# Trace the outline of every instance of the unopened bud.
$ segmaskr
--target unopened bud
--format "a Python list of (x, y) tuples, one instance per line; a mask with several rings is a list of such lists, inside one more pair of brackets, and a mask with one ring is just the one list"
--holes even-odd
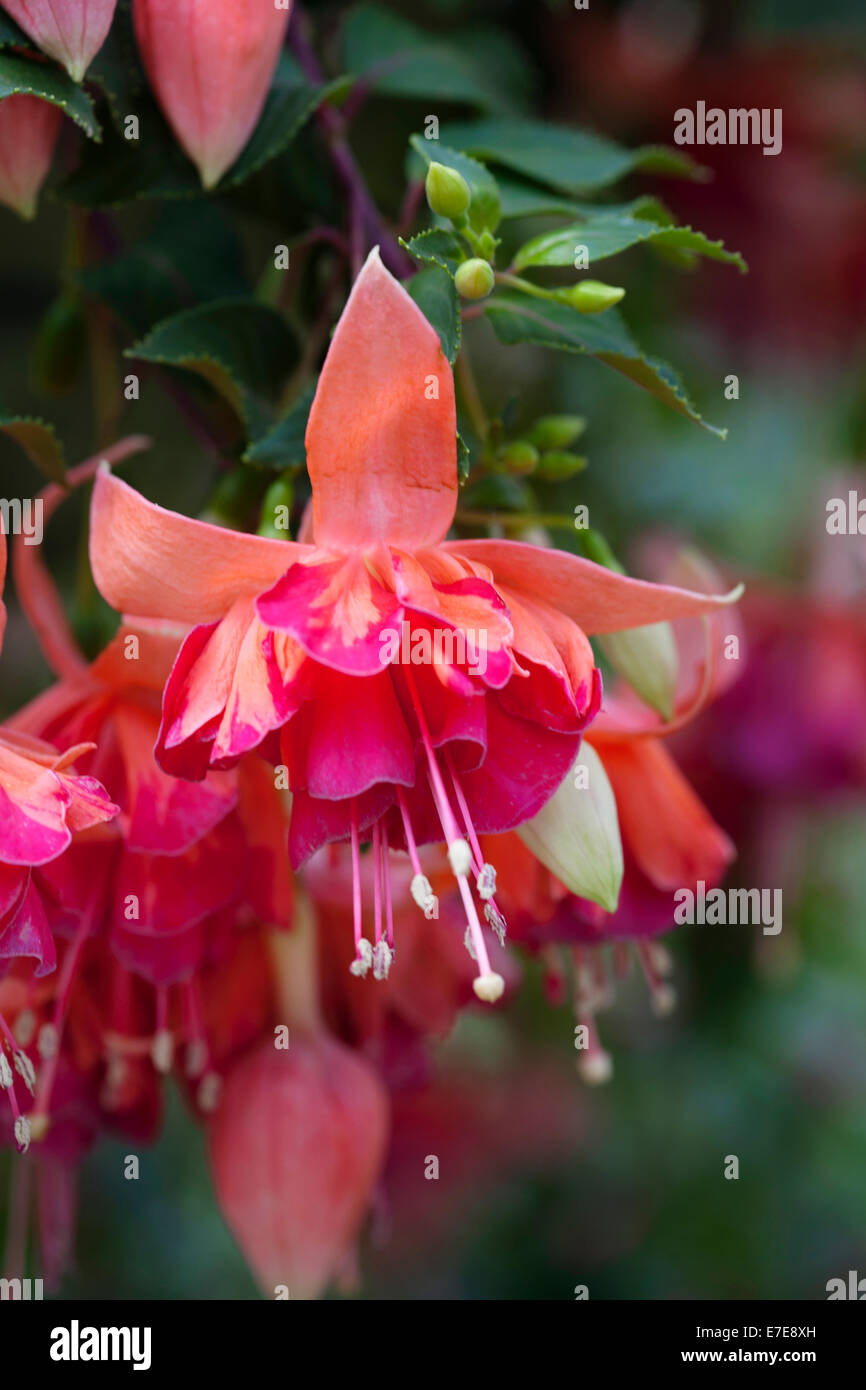
[(566, 415), (551, 415), (540, 418), (527, 433), (527, 439), (541, 451), (567, 449), (586, 429), (586, 421), (583, 417)]
[(464, 298), (471, 300), (480, 300), (490, 294), (494, 287), (494, 273), (489, 263), (479, 258), (473, 258), (466, 261), (459, 266), (455, 276), (455, 284), (460, 295)]
[(539, 464), (539, 454), (537, 449), (530, 443), (524, 440), (518, 440), (509, 444), (499, 455), (499, 463), (510, 474), (521, 475), (533, 473)]
[(437, 215), (450, 220), (454, 220), (462, 216), (467, 209), (471, 200), (471, 191), (466, 181), (458, 171), (434, 161), (428, 169), (425, 186), (426, 195), (431, 210)]
[(587, 458), (564, 450), (552, 450), (542, 454), (538, 468), (538, 475), (542, 478), (549, 481), (558, 481), (570, 478), (585, 468), (588, 462)]
[(624, 288), (612, 286), (599, 281), (585, 280), (570, 288), (559, 293), (557, 297), (570, 305), (579, 312), (587, 314), (598, 313), (608, 309), (622, 300), (625, 294)]

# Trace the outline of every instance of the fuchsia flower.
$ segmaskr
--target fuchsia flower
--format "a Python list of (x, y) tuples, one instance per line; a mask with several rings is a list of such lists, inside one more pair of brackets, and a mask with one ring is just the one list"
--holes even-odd
[(2, 0), (2, 6), (42, 51), (65, 67), (74, 81), (80, 82), (107, 37), (114, 15), (117, 0)]
[[(72, 763), (92, 750), (90, 742), (76, 743), (61, 754), (51, 745), (5, 726), (0, 726), (0, 979), (11, 962), (25, 957), (34, 960), (36, 977), (49, 973), (56, 964), (55, 946), (36, 879), (37, 871), (61, 860), (77, 836), (112, 819), (118, 811), (96, 779), (72, 774)], [(8, 1092), (12, 1106), (17, 1144), (24, 1150), (29, 1142), (29, 1128), (20, 1113), (4, 1044), (28, 1081), (32, 1075), (0, 1012), (0, 1089)], [(0, 596), (5, 578), (7, 546), (5, 534), (0, 528)], [(0, 646), (4, 635), (7, 611), (0, 597)]]
[[(305, 443), (312, 486), (312, 544), (289, 543), (229, 532), (155, 507), (105, 470), (97, 480), (92, 509), (91, 560), (96, 583), (111, 605), (132, 615), (196, 625), (183, 645), (165, 690), (157, 757), (165, 770), (192, 780), (233, 764), (256, 746), (286, 767), (293, 797), (289, 851), (296, 867), (326, 842), (349, 839), (353, 849), (356, 974), (374, 963), (373, 946), (361, 934), (360, 843), (366, 838), (383, 867), (389, 846), (408, 851), (414, 870), (413, 895), (422, 906), (432, 897), (416, 851), (423, 842), (446, 842), (480, 968), (475, 993), (489, 1002), (501, 995), (502, 979), (492, 971), (468, 877), (474, 867), (489, 922), (501, 921), (492, 901), (495, 876), (478, 854), (477, 832), (507, 830), (535, 814), (557, 788), (574, 759), (583, 730), (600, 707), (600, 683), (587, 633), (612, 631), (709, 611), (731, 600), (633, 580), (569, 554), (500, 540), (445, 541), (458, 500), (453, 378), (437, 334), (373, 251), (359, 277), (333, 337), (311, 412)], [(431, 640), (432, 661), (417, 666), (383, 658), (387, 638), (404, 625)], [(385, 973), (393, 946), (387, 875), (382, 875), (384, 935), (375, 945)], [(436, 634), (462, 638), (448, 660), (432, 641)]]
[(198, 168), (205, 188), (213, 187), (241, 153), (259, 119), (275, 69), (289, 19), (290, 7), (278, 8), (272, 0), (133, 0), (133, 16), (139, 49), (158, 100), (181, 145)]
[(51, 103), (26, 94), (15, 94), (0, 101), (0, 202), (28, 220), (35, 215), (38, 196), (51, 164), (63, 117), (60, 109)]

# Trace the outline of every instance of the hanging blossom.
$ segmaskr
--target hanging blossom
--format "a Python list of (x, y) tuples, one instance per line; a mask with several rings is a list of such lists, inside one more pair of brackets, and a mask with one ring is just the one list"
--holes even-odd
[[(256, 747), (285, 771), (292, 796), (290, 855), (297, 868), (325, 843), (347, 840), (353, 856), (354, 973), (386, 975), (395, 950), (386, 851), (399, 848), (411, 857), (413, 897), (428, 914), (434, 897), (418, 856), (419, 845), (444, 841), (459, 890), (478, 971), (474, 992), (489, 1003), (501, 996), (504, 980), (492, 969), (472, 886), (473, 877), (488, 925), (501, 933), (505, 924), (495, 902), (495, 871), (480, 855), (479, 833), (507, 831), (536, 814), (561, 783), (600, 704), (601, 684), (588, 636), (711, 611), (737, 596), (717, 597), (636, 581), (566, 553), (502, 539), (446, 540), (457, 502), (456, 415), (452, 373), (434, 329), (373, 250), (352, 290), (323, 366), (305, 437), (312, 495), (310, 542), (288, 542), (237, 534), (158, 508), (105, 470), (97, 479), (92, 507), (91, 562), (97, 586), (112, 606), (135, 617), (192, 624), (164, 691), (157, 759), (168, 773), (192, 780), (231, 766)], [(360, 852), (370, 842), (381, 888), (373, 942), (363, 935)], [(418, 663), (405, 657), (406, 649), (429, 654)]]
[[(557, 1002), (571, 989), (576, 1021), (587, 1033), (577, 1068), (590, 1083), (608, 1080), (613, 1071), (610, 1056), (601, 1046), (594, 1016), (614, 998), (614, 982), (628, 974), (632, 950), (649, 986), (653, 1010), (663, 1016), (675, 1006), (669, 953), (655, 938), (672, 927), (676, 890), (703, 881), (708, 887), (718, 884), (736, 855), (733, 843), (705, 806), (662, 742), (693, 723), (706, 706), (739, 680), (743, 662), (741, 623), (730, 613), (696, 622), (676, 623), (671, 637), (674, 649), (672, 718), (661, 720), (622, 680), (587, 735), (571, 773), (539, 814), (509, 838), (501, 880), (502, 902), (511, 915), (515, 939), (542, 952), (547, 969), (547, 991)], [(718, 583), (716, 573), (693, 554), (677, 557), (677, 570), (698, 588)], [(637, 635), (642, 651), (647, 652), (646, 634)], [(570, 973), (563, 971), (563, 951)]]
[[(93, 748), (88, 741), (78, 741), (61, 752), (46, 742), (4, 725), (0, 727), (0, 980), (13, 962), (26, 957), (38, 978), (51, 972), (56, 966), (56, 953), (37, 879), (40, 870), (60, 861), (84, 833), (109, 821), (118, 813), (101, 784), (92, 777), (75, 775), (71, 766)], [(30, 1126), (18, 1103), (13, 1068), (18, 1071), (30, 1089), (36, 1079), (31, 1065), (0, 1011), (0, 1090), (7, 1092), (12, 1111), (15, 1141), (22, 1152), (30, 1145)], [(0, 595), (4, 587), (7, 553), (6, 536), (0, 527)], [(5, 634), (6, 610), (0, 597), (0, 648)]]
[[(145, 1056), (157, 1073), (169, 1073), (177, 1062), (186, 1076), (196, 1082), (201, 1109), (214, 1109), (220, 1086), (203, 1020), (199, 981), (202, 967), (226, 956), (239, 923), (255, 920), (289, 928), (292, 916), (292, 882), (284, 851), (286, 823), (281, 800), (263, 763), (250, 760), (232, 771), (210, 773), (199, 783), (179, 782), (160, 769), (152, 755), (160, 721), (160, 695), (185, 632), (124, 626), (92, 665), (84, 660), (69, 629), (58, 594), (35, 548), (21, 545), (15, 551), (17, 588), (24, 608), (60, 681), (15, 715), (11, 723), (15, 738), (38, 736), (88, 759), (91, 771), (112, 788), (120, 811), (111, 827), (79, 835), (60, 857), (33, 869), (34, 889), (42, 906), (46, 949), (61, 939), (67, 942), (49, 1019), (42, 1019), (35, 1035), (40, 1066), (31, 1129), (41, 1139), (52, 1124), (52, 1095), (67, 1017), (90, 959), (89, 943), (98, 941), (112, 989), (99, 1055), (106, 1070), (102, 1101), (106, 1109), (122, 1103), (130, 1059)], [(53, 485), (41, 495), (47, 519), (67, 492)], [(88, 481), (96, 468), (93, 460), (70, 473), (72, 487)], [(18, 1025), (28, 1039), (36, 1026), (25, 1013)], [(138, 439), (115, 446), (115, 456), (141, 446)], [(29, 985), (35, 993), (40, 971), (35, 972)]]

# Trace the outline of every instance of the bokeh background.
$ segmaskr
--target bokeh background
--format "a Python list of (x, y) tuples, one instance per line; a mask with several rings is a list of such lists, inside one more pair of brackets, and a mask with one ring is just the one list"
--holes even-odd
[[(646, 990), (632, 978), (600, 1023), (616, 1067), (611, 1084), (591, 1092), (575, 1076), (572, 1015), (546, 1003), (537, 964), (525, 961), (525, 988), (502, 1014), (469, 1010), (438, 1053), (440, 1080), (428, 1092), (400, 1099), (389, 1181), (362, 1252), (362, 1299), (564, 1299), (585, 1283), (592, 1299), (823, 1298), (826, 1280), (866, 1266), (866, 803), (854, 777), (799, 778), (795, 753), (800, 737), (822, 741), (821, 719), (834, 719), (836, 666), (822, 670), (820, 644), (804, 643), (780, 680), (760, 688), (777, 705), (793, 759), (754, 777), (721, 709), (694, 731), (682, 753), (714, 812), (737, 836), (742, 859), (731, 880), (774, 887), (785, 863), (785, 929), (777, 939), (743, 927), (689, 927), (665, 938), (675, 959), (679, 1009), (663, 1022), (652, 1015)], [(796, 611), (817, 593), (827, 499), (843, 471), (866, 496), (866, 35), (861, 0), (645, 1), (511, 4), (506, 0), (416, 0), (400, 7), (417, 22), (483, 44), (482, 24), (498, 28), (519, 103), (556, 121), (579, 121), (624, 142), (672, 141), (674, 109), (696, 103), (783, 108), (783, 153), (773, 159), (750, 147), (696, 149), (714, 177), (697, 185), (641, 177), (633, 191), (657, 191), (678, 216), (744, 253), (752, 269), (745, 278), (712, 263), (686, 274), (637, 249), (614, 262), (636, 340), (678, 363), (703, 414), (729, 431), (727, 443), (702, 432), (592, 362), (497, 346), (487, 325), (471, 324), (475, 369), (494, 410), (513, 397), (525, 418), (559, 409), (587, 415), (590, 468), (579, 489), (596, 523), (625, 556), (649, 533), (684, 535), (759, 593), (771, 581)], [(254, 1298), (257, 1291), (214, 1206), (200, 1133), (174, 1099), (160, 1144), (144, 1155), (138, 1184), (122, 1179), (123, 1144), (104, 1144), (83, 1167), (77, 1265), (61, 1293), (82, 1298)], [(0, 213), (0, 401), (24, 413), (46, 411), (41, 343), (47, 314), (58, 313), (58, 267), (72, 267), (80, 226), (50, 198), (32, 228)], [(123, 414), (122, 430), (153, 434), (157, 446), (124, 471), (152, 499), (195, 515), (211, 496), (219, 465), (169, 399), (154, 386)], [(88, 349), (108, 354), (105, 325), (92, 319), (70, 336), (70, 363), (50, 411), (71, 459), (86, 457), (115, 430), (116, 363), (95, 376), (73, 369)], [(355, 147), (383, 207), (400, 206), (407, 134), (420, 128), (429, 103), (374, 97), (362, 114)], [(110, 618), (89, 586), (80, 555), (81, 499), (72, 500), (53, 523), (46, 549), (85, 642), (98, 647)], [(0, 682), (0, 715), (44, 687), (49, 676), (13, 602)], [(32, 495), (39, 482), (11, 443), (0, 439), (0, 496)], [(247, 266), (262, 265), (273, 243), (271, 223), (246, 211), (238, 219)], [(866, 682), (837, 703), (844, 732), (866, 705)], [(147, 215), (133, 208), (119, 215), (129, 241)], [(423, 1179), (423, 1156), (439, 1157), (440, 1180)], [(740, 1179), (724, 1180), (725, 1155), (740, 1157)], [(739, 400), (725, 399), (724, 378), (739, 376)], [(558, 499), (567, 513), (574, 502), (570, 483)], [(468, 112), (436, 103), (441, 119)], [(802, 726), (784, 705), (813, 713)]]

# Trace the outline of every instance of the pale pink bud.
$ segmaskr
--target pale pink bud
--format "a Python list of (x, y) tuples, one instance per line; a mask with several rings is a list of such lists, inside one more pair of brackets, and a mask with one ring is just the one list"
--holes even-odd
[(290, 8), (278, 8), (273, 0), (133, 0), (133, 15), (139, 48), (157, 99), (178, 140), (198, 168), (204, 188), (212, 188), (237, 159), (257, 124), (271, 83), (289, 19)]
[(228, 1073), (221, 1101), (210, 1127), (210, 1157), (216, 1192), (223, 1214), (266, 1295), (274, 1299), (283, 1288), (291, 1300), (316, 1298), (339, 1274), (349, 1259), (382, 1166), (388, 1127), (388, 1102), (384, 1088), (372, 1068), (352, 1051), (322, 1033), (312, 1037), (292, 1034), (288, 1050), (276, 1049), (271, 1041), (242, 1058)]
[(0, 101), (0, 201), (28, 220), (34, 216), (39, 192), (50, 167), (62, 119), (62, 112), (58, 107), (30, 95), (15, 94)]
[(103, 45), (110, 28), (117, 0), (2, 0), (2, 6), (41, 50), (66, 68), (73, 80), (80, 82), (92, 60)]

